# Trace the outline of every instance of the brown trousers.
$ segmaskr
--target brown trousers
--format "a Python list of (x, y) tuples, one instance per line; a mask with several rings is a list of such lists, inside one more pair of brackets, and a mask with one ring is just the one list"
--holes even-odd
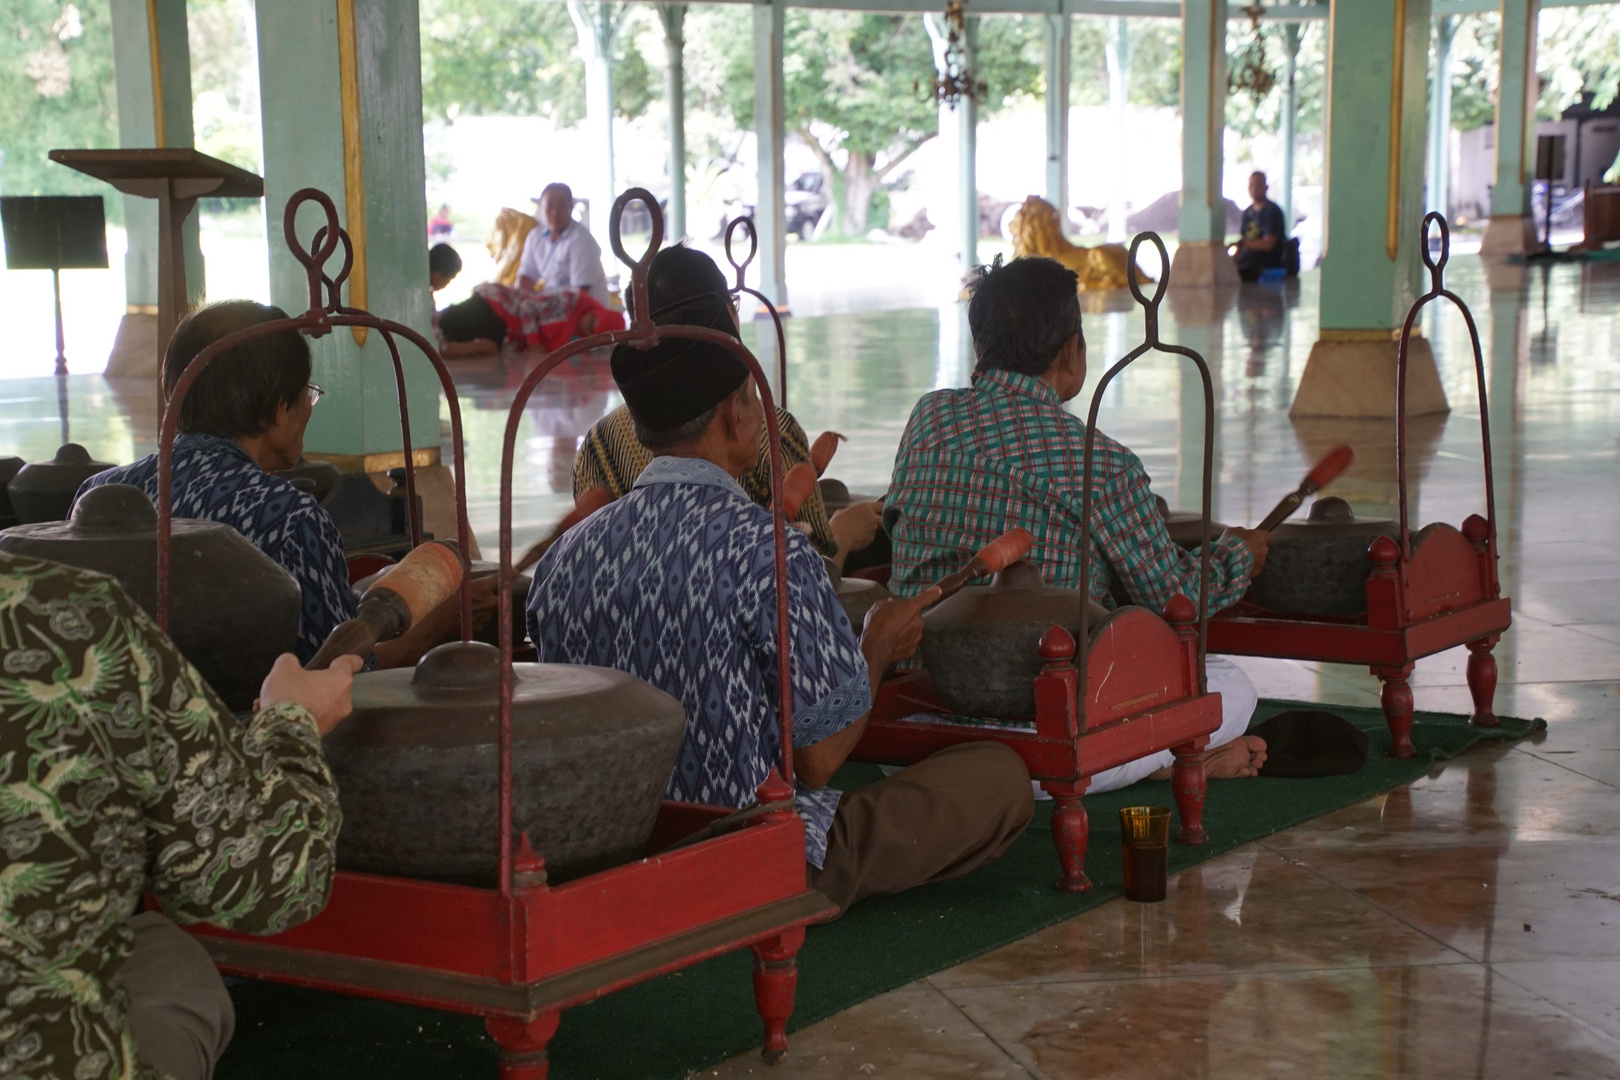
[(823, 867), (808, 869), (808, 883), (844, 910), (866, 896), (897, 893), (928, 882), (958, 877), (1002, 855), (1023, 832), (1033, 813), (1032, 790), (1026, 766), (1016, 753), (1000, 743), (984, 742), (958, 745), (939, 752), (898, 773), (842, 795), (829, 836)]
[(132, 951), (113, 976), (129, 994), (128, 1023), (135, 1037), (141, 1064), (172, 1080), (209, 1080), (234, 1031), (234, 1004), (208, 954), (194, 938), (161, 914), (144, 911), (128, 920), (134, 937)]

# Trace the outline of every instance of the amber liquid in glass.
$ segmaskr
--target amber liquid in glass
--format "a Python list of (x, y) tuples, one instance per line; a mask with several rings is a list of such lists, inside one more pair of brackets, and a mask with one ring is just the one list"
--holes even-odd
[(1141, 902), (1153, 902), (1165, 900), (1167, 891), (1168, 846), (1139, 846), (1127, 844), (1124, 848), (1124, 887), (1126, 898)]

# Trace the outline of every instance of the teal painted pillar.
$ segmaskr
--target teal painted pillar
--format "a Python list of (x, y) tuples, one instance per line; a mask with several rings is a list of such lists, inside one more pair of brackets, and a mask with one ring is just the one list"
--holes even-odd
[[(109, 0), (114, 52), (120, 147), (127, 148), (181, 148), (194, 146), (190, 65), (185, 0)], [(159, 213), (157, 200), (127, 195), (123, 197), (128, 248), (125, 255), (126, 309), (106, 368), (109, 375), (155, 376), (162, 345), (157, 340)], [(205, 296), (205, 275), (199, 240), (198, 215), (193, 212), (183, 224), (184, 253), (190, 305), (197, 305)]]
[(1499, 80), (1495, 130), (1496, 158), (1495, 179), (1491, 195), (1491, 218), (1482, 242), (1481, 255), (1518, 254), (1539, 249), (1530, 203), (1534, 155), (1538, 83), (1536, 72), (1538, 0), (1501, 0), (1499, 40)]
[[(431, 303), (427, 281), (425, 184), (417, 0), (331, 0), (323, 3), (259, 2), (257, 14), (271, 290), (274, 303), (295, 315), (308, 308), (307, 278), (283, 241), (282, 214), (291, 194), (304, 187), (318, 187), (332, 199), (354, 244), (354, 265), (345, 288), (345, 302), (430, 334)], [(381, 335), (343, 328), (311, 342), (315, 360), (314, 381), (328, 392), (313, 413), (305, 442), (309, 454), (337, 461), (345, 471), (379, 472), (404, 463), (393, 365)], [(402, 343), (417, 463), (438, 462), (440, 400), (437, 377), (413, 346)], [(307, 248), (321, 215), (308, 205), (299, 217), (299, 238)], [(426, 527), (439, 535), (454, 535), (434, 518), (430, 493)]]
[(1058, 209), (1061, 225), (1066, 232), (1069, 212), (1068, 183), (1069, 116), (1071, 69), (1071, 17), (1066, 14), (1047, 14), (1045, 18), (1045, 67), (1046, 89), (1045, 100), (1047, 161), (1046, 166), (1046, 200)]
[(1224, 117), (1227, 84), (1225, 39), (1228, 10), (1225, 0), (1183, 0), (1181, 101), (1182, 105), (1182, 185), (1178, 220), (1179, 244), (1173, 260), (1170, 282), (1174, 287), (1202, 287), (1234, 285), (1240, 283), (1235, 263), (1225, 249), (1226, 216), (1222, 189)]
[(772, 0), (753, 5), (755, 114), (758, 167), (758, 196), (754, 218), (759, 242), (759, 289), (785, 315), (789, 309), (785, 277), (785, 106), (783, 72), (783, 40), (785, 29), (786, 0)]
[[(1320, 284), (1320, 333), (1303, 373), (1291, 411), (1292, 416), (1393, 417), (1395, 404), (1394, 367), (1397, 331), (1422, 287), (1419, 231), (1423, 214), (1430, 0), (1359, 0), (1333, 4), (1329, 24), (1326, 121), (1327, 125), (1326, 244)], [(1413, 339), (1407, 409), (1412, 416), (1448, 410), (1427, 340)]]
[(1449, 180), (1450, 120), (1452, 89), (1450, 75), (1453, 43), (1460, 19), (1454, 15), (1434, 19), (1434, 45), (1435, 69), (1430, 80), (1428, 169), (1425, 205), (1428, 211), (1449, 215)]
[(1297, 63), (1302, 28), (1298, 23), (1291, 22), (1283, 24), (1284, 48), (1284, 78), (1282, 83), (1279, 113), (1279, 136), (1282, 151), (1281, 206), (1290, 235), (1295, 223), (1295, 154), (1297, 111), (1296, 83)]
[[(966, 96), (957, 103), (955, 112), (958, 135), (957, 188), (958, 200), (957, 209), (962, 248), (961, 257), (964, 275), (980, 264), (978, 257), (979, 221), (976, 162), (977, 152), (977, 102), (970, 96)], [(968, 17), (965, 21), (963, 57), (967, 70), (973, 70), (976, 60), (979, 17)]]
[(668, 165), (670, 188), (667, 204), (667, 231), (671, 242), (681, 239), (687, 234), (686, 211), (686, 179), (684, 68), (684, 19), (687, 9), (686, 4), (657, 4), (657, 8), (665, 33), (666, 59), (665, 89), (668, 115), (669, 161)]
[(585, 194), (588, 204), (589, 228), (612, 266), (609, 223), (610, 209), (618, 196), (613, 129), (615, 102), (613, 90), (613, 66), (620, 32), (629, 9), (629, 5), (590, 0), (569, 0), (568, 8), (575, 26), (585, 66), (587, 128), (590, 133), (591, 160), (587, 164), (588, 185)]
[[(969, 96), (953, 104), (940, 103), (938, 110), (939, 135), (943, 161), (955, 161), (955, 181), (949, 186), (954, 222), (948, 234), (954, 246), (960, 272), (965, 276), (977, 265), (978, 220), (976, 174), (976, 146), (977, 106)], [(943, 17), (929, 12), (923, 19), (931, 41), (937, 76), (950, 74), (950, 63), (947, 55), (951, 28)], [(965, 69), (971, 69), (977, 37), (977, 19), (970, 17), (964, 20), (962, 59)]]
[(1126, 202), (1126, 162), (1129, 156), (1129, 142), (1127, 130), (1127, 110), (1132, 44), (1126, 17), (1117, 16), (1110, 19), (1105, 49), (1105, 59), (1109, 75), (1110, 107), (1114, 125), (1115, 141), (1112, 167), (1113, 179), (1111, 196), (1108, 208), (1108, 239), (1112, 242), (1127, 241), (1128, 228)]

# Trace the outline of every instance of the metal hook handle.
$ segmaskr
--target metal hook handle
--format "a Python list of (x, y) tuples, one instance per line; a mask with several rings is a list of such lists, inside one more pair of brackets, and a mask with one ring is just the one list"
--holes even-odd
[[(746, 217), (740, 216), (727, 224), (724, 236), (725, 253), (728, 261), (737, 274), (736, 287), (739, 291), (745, 288), (745, 276), (746, 270), (756, 256), (758, 248), (758, 236), (753, 220)], [(738, 228), (743, 226), (747, 228), (749, 243), (748, 253), (739, 264), (733, 252), (733, 237)]]
[[(1132, 240), (1129, 249), (1127, 272), (1128, 286), (1134, 298), (1155, 316), (1167, 288), (1170, 266), (1170, 261), (1165, 244), (1156, 232), (1148, 231), (1136, 235)], [(1142, 294), (1139, 278), (1138, 254), (1143, 242), (1152, 242), (1160, 258), (1161, 271), (1156, 284), (1156, 289), (1151, 299)]]
[[(297, 192), (289, 199), (283, 214), (284, 239), (293, 256), (305, 269), (309, 292), (311, 313), (327, 309), (320, 292), (324, 275), (323, 266), (339, 245), (339, 236), (343, 234), (334, 203), (324, 192), (311, 188), (306, 188)], [(310, 249), (306, 249), (298, 239), (296, 229), (297, 213), (303, 204), (312, 201), (317, 202), (325, 214), (326, 222), (316, 232)], [(347, 275), (352, 256), (352, 249), (343, 269), (343, 276)]]
[[(1444, 216), (1440, 213), (1431, 211), (1424, 216), (1421, 232), (1421, 248), (1420, 252), (1424, 265), (1429, 269), (1431, 278), (1431, 291), (1439, 291), (1442, 287), (1442, 273), (1449, 259), (1449, 226)], [(1434, 259), (1430, 251), (1430, 223), (1438, 224), (1440, 232), (1440, 252), (1438, 260)]]
[[(664, 223), (661, 210), (655, 197), (646, 189), (637, 187), (627, 189), (617, 197), (610, 212), (609, 235), (611, 248), (618, 259), (631, 269), (631, 297), (632, 325), (637, 327), (651, 322), (648, 308), (646, 278), (651, 262), (661, 248), (664, 235)], [(648, 211), (651, 221), (651, 235), (647, 249), (639, 260), (632, 259), (625, 250), (622, 241), (622, 220), (624, 212), (629, 203), (640, 201)]]
[[(346, 231), (339, 228), (337, 234), (344, 251), (344, 259), (342, 267), (335, 279), (325, 273), (323, 265), (320, 271), (320, 276), (327, 289), (326, 310), (337, 311), (342, 307), (340, 288), (349, 276), (353, 266), (354, 252), (352, 241)], [(323, 225), (317, 230), (313, 242), (318, 248), (327, 233), (327, 227)]]

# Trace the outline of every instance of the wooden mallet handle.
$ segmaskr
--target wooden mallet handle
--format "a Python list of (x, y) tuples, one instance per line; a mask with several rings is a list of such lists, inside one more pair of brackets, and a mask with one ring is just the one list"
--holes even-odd
[(1033, 546), (1033, 536), (1026, 530), (1015, 527), (989, 543), (976, 554), (963, 569), (947, 576), (917, 595), (915, 599), (921, 609), (925, 609), (953, 595), (975, 578), (995, 573), (1025, 557)]
[(817, 471), (811, 463), (801, 463), (789, 470), (782, 484), (784, 517), (789, 521), (795, 520), (817, 486)]
[(307, 666), (308, 670), (324, 670), (338, 655), (351, 654), (368, 657), (378, 644), (399, 637), (455, 593), (462, 581), (462, 565), (456, 548), (445, 541), (433, 541), (417, 546), (384, 578), (368, 590), (358, 605), (357, 616), (335, 627)]
[(810, 448), (810, 459), (818, 477), (824, 474), (836, 452), (839, 442), (845, 440), (845, 436), (837, 432), (827, 431), (818, 436)]
[(1282, 499), (1257, 527), (1257, 531), (1270, 531), (1280, 524), (1300, 506), (1305, 498), (1329, 484), (1346, 470), (1354, 458), (1353, 449), (1347, 445), (1338, 445), (1328, 452), (1313, 466), (1297, 489)]

